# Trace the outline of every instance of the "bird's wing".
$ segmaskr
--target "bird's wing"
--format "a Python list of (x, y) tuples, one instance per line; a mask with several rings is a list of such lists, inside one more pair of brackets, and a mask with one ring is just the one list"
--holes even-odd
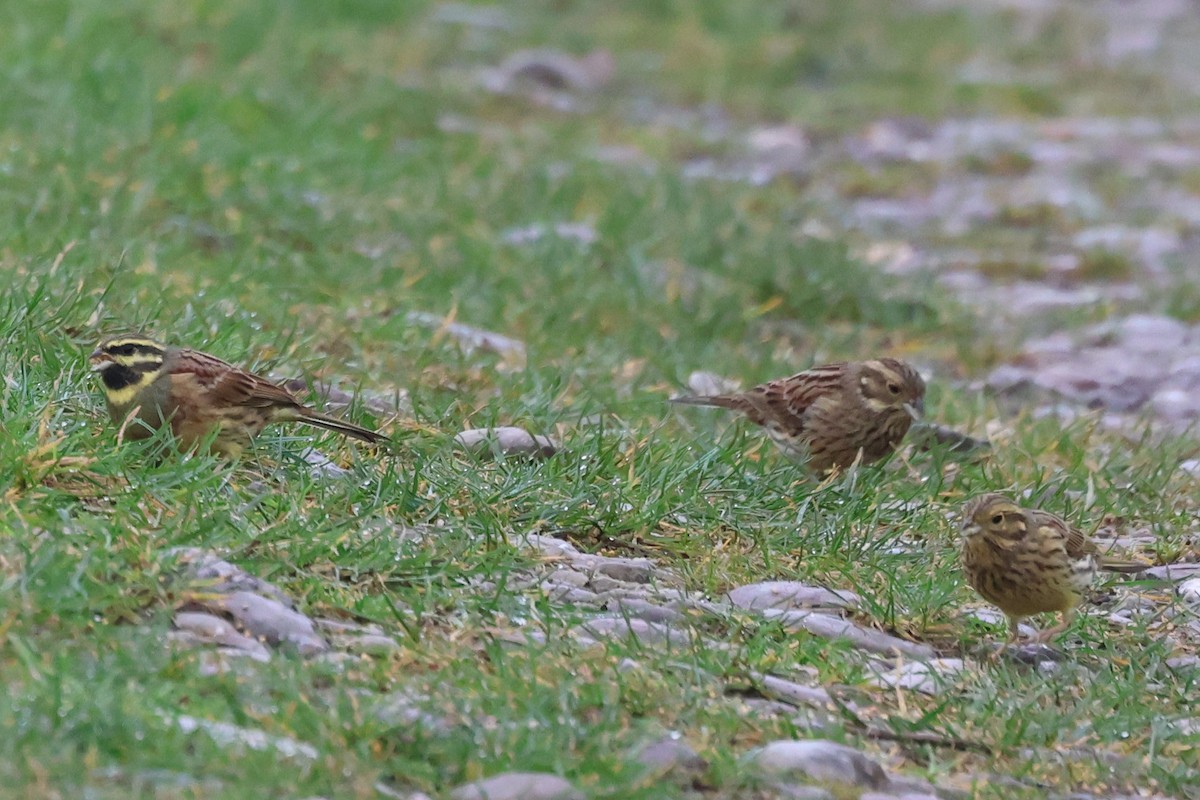
[(1098, 553), (1098, 548), (1082, 531), (1066, 522), (1056, 515), (1042, 511), (1033, 511), (1031, 514), (1039, 528), (1051, 532), (1064, 542), (1066, 553), (1070, 558), (1077, 559), (1089, 555), (1094, 555)]
[(775, 380), (750, 389), (742, 395), (764, 420), (773, 419), (790, 427), (802, 429), (806, 413), (818, 399), (841, 389), (846, 371), (847, 363), (834, 363), (813, 368), (789, 377)]
[(276, 405), (297, 406), (297, 400), (286, 390), (260, 377), (232, 365), (206, 353), (193, 350), (181, 350), (171, 368), (172, 372), (187, 372), (193, 375), (198, 383), (207, 390), (215, 403), (247, 407), (267, 407)]

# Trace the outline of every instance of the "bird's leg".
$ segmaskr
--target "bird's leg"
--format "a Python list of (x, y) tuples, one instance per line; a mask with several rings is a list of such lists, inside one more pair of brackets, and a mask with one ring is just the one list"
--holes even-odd
[(1040, 632), (1034, 637), (1034, 641), (1040, 643), (1045, 643), (1067, 630), (1074, 622), (1076, 615), (1075, 609), (1071, 608), (1063, 612), (1063, 617), (1060, 623), (1050, 628), (1044, 630)]
[(1019, 633), (1018, 628), (1020, 620), (1016, 617), (1008, 617), (1008, 624), (1009, 632), (1007, 638), (996, 647), (989, 656), (989, 660), (994, 661), (998, 660), (1007, 647), (1017, 642)]

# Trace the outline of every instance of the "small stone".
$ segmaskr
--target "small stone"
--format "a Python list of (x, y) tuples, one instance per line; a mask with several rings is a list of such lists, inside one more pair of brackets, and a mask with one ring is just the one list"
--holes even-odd
[(826, 790), (817, 786), (799, 785), (784, 783), (778, 783), (773, 787), (777, 793), (769, 796), (769, 800), (837, 800), (833, 794)]
[(311, 620), (277, 601), (247, 591), (239, 591), (202, 600), (196, 603), (202, 607), (230, 615), (239, 627), (273, 645), (287, 644), (295, 647), (303, 655), (310, 655), (328, 650), (328, 645), (316, 631)]
[(577, 588), (584, 588), (588, 583), (588, 577), (575, 570), (565, 569), (558, 569), (550, 573), (547, 577), (545, 583), (553, 583), (559, 585), (564, 585), (573, 586)]
[(1142, 576), (1162, 580), (1182, 581), (1194, 577), (1200, 577), (1200, 563), (1177, 563), (1167, 565), (1151, 567), (1142, 572)]
[(881, 766), (853, 748), (825, 740), (809, 740), (805, 741), (777, 740), (751, 752), (750, 761), (762, 774), (770, 776), (785, 776), (800, 773), (817, 782), (843, 784), (881, 790), (889, 788), (890, 780)]
[(898, 688), (916, 691), (933, 696), (939, 695), (942, 691), (953, 686), (954, 681), (966, 668), (965, 662), (958, 658), (936, 658), (923, 662), (906, 661), (896, 666), (873, 662), (867, 666), (877, 675), (869, 682), (873, 685), (888, 688)]
[(348, 651), (372, 656), (385, 657), (400, 652), (403, 647), (392, 637), (380, 634), (366, 634), (355, 636), (340, 636), (334, 641), (337, 646)]
[(576, 547), (570, 542), (550, 536), (528, 533), (515, 536), (513, 544), (538, 553), (543, 556), (550, 557), (572, 557), (580, 553)]
[(556, 91), (593, 92), (603, 88), (613, 77), (615, 70), (615, 61), (610, 51), (603, 49), (596, 49), (581, 57), (575, 57), (557, 50), (547, 49), (517, 51), (507, 58), (500, 66), (484, 75), (484, 86), (490, 90), (501, 93), (514, 92), (526, 85), (531, 88)]
[(410, 792), (405, 790), (394, 788), (383, 782), (379, 781), (374, 784), (375, 791), (383, 797), (392, 800), (433, 800), (430, 796), (422, 792)]
[(481, 329), (427, 312), (414, 311), (407, 314), (406, 319), (410, 323), (444, 332), (454, 339), (465, 353), (481, 350), (494, 353), (513, 362), (523, 363), (526, 356), (526, 349), (523, 342), (501, 334)]
[(257, 577), (209, 552), (196, 548), (178, 548), (168, 551), (168, 555), (175, 557), (179, 563), (188, 567), (188, 579), (203, 584), (206, 593), (227, 594), (236, 591), (246, 591), (269, 597), (290, 608), (294, 606), (294, 601), (273, 584)]
[(442, 733), (450, 730), (450, 724), (445, 720), (430, 713), (425, 707), (429, 702), (426, 698), (404, 692), (397, 692), (383, 696), (374, 710), (374, 716), (386, 725), (404, 731), (417, 727), (429, 732)]
[(547, 598), (554, 602), (575, 605), (585, 605), (597, 607), (603, 605), (603, 601), (597, 593), (587, 590), (568, 585), (559, 585), (548, 582), (544, 582), (542, 587), (546, 594)]
[(269, 656), (269, 652), (261, 642), (240, 633), (233, 625), (223, 618), (210, 614), (195, 612), (179, 612), (174, 616), (173, 625), (181, 632), (185, 632), (196, 638), (198, 642), (211, 643), (242, 651), (266, 660)]
[(521, 228), (512, 228), (501, 233), (501, 237), (506, 243), (516, 245), (525, 245), (534, 243), (551, 235), (564, 240), (577, 242), (582, 245), (591, 245), (598, 237), (596, 230), (590, 225), (583, 223), (557, 223), (553, 225), (535, 224)]
[(309, 466), (309, 473), (314, 477), (318, 478), (337, 479), (344, 478), (352, 473), (335, 463), (325, 454), (313, 448), (308, 448), (301, 456)]
[(710, 396), (734, 393), (741, 390), (740, 382), (709, 372), (698, 371), (690, 373), (687, 384), (692, 393), (699, 396)]
[(576, 627), (573, 631), (595, 639), (633, 639), (644, 645), (673, 644), (678, 645), (691, 641), (692, 637), (690, 632), (676, 629), (638, 619), (628, 619), (621, 617), (599, 617)]
[(708, 763), (690, 746), (676, 735), (670, 735), (648, 743), (637, 749), (633, 755), (633, 759), (644, 766), (650, 774), (659, 777), (670, 775), (677, 777), (693, 778), (708, 769)]
[(748, 177), (751, 182), (757, 185), (766, 183), (780, 175), (804, 175), (812, 168), (811, 145), (807, 136), (803, 130), (793, 124), (757, 128), (747, 135), (745, 142), (752, 164), (748, 165), (750, 171)]
[(506, 456), (528, 456), (538, 458), (545, 458), (553, 455), (561, 449), (561, 445), (549, 437), (531, 434), (523, 429), (515, 426), (504, 426), (494, 428), (466, 429), (455, 436), (454, 441), (458, 446), (479, 456), (501, 457)]
[(1181, 582), (1176, 586), (1176, 590), (1181, 599), (1186, 603), (1193, 606), (1200, 606), (1200, 576), (1193, 578), (1189, 578)]
[(936, 653), (932, 647), (925, 644), (912, 642), (826, 614), (812, 611), (781, 611), (770, 609), (764, 612), (765, 618), (777, 620), (789, 630), (804, 630), (814, 635), (830, 639), (843, 639), (858, 649), (888, 655), (899, 654), (908, 658), (927, 660), (934, 658)]
[(219, 746), (257, 751), (272, 750), (282, 757), (303, 761), (313, 761), (319, 757), (319, 753), (312, 745), (287, 737), (273, 736), (259, 729), (241, 727), (234, 724), (197, 718), (186, 715), (172, 718), (164, 715), (165, 720), (172, 722), (185, 734), (204, 732)]
[(633, 583), (616, 579), (600, 574), (592, 574), (589, 580), (589, 585), (591, 589), (606, 596), (617, 597), (638, 596), (643, 597), (648, 594), (648, 588), (646, 584)]
[(449, 796), (452, 800), (584, 800), (584, 795), (573, 787), (571, 783), (559, 776), (543, 773), (521, 772), (510, 772), (462, 785), (450, 791)]
[(728, 599), (734, 606), (747, 610), (813, 608), (841, 608), (858, 609), (861, 601), (855, 593), (847, 590), (835, 591), (794, 581), (767, 581), (737, 587), (728, 593)]
[(829, 709), (834, 705), (831, 695), (825, 688), (808, 686), (774, 676), (766, 675), (753, 675), (754, 680), (758, 683), (763, 694), (769, 698), (780, 700), (791, 705), (800, 706), (808, 706), (823, 709)]
[(632, 598), (616, 598), (608, 600), (605, 607), (615, 614), (644, 620), (653, 623), (670, 624), (677, 623), (684, 619), (684, 615), (678, 611), (643, 600)]

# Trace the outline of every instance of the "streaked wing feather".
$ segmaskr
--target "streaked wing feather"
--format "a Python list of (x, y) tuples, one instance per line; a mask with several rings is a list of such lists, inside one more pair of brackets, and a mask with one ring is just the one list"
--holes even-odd
[(247, 407), (298, 406), (296, 399), (284, 389), (206, 353), (193, 350), (182, 350), (173, 369), (177, 371), (187, 371), (195, 375), (198, 382), (207, 389), (216, 403)]
[(746, 392), (744, 396), (767, 417), (776, 419), (798, 429), (803, 428), (805, 414), (816, 400), (840, 389), (845, 375), (846, 363), (840, 362), (821, 366), (787, 377), (768, 382)]

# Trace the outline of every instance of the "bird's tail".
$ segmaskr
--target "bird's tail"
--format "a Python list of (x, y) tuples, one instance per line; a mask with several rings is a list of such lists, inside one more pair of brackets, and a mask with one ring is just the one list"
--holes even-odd
[(1147, 569), (1150, 565), (1138, 562), (1126, 560), (1110, 558), (1106, 556), (1101, 556), (1098, 565), (1100, 570), (1125, 574), (1133, 574), (1141, 572)]
[(346, 421), (315, 412), (310, 412), (302, 415), (300, 421), (310, 425), (374, 444), (388, 442), (390, 438), (383, 434)]
[(740, 410), (744, 407), (744, 399), (737, 395), (690, 395), (670, 398), (669, 402), (677, 404), (724, 408)]

